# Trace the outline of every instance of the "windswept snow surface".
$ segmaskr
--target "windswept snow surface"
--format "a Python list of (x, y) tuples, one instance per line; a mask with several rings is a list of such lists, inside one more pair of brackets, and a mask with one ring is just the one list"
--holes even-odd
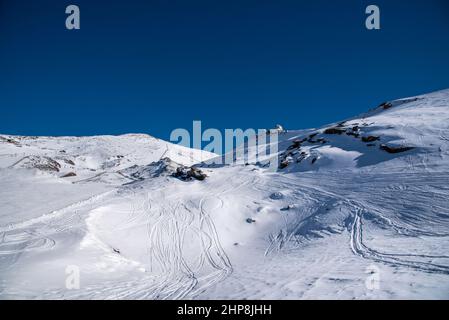
[[(234, 299), (400, 299), (404, 298), (449, 299), (449, 90), (390, 102), (362, 115), (317, 129), (284, 132), (280, 135), (279, 153), (271, 156), (283, 164), (274, 172), (252, 159), (239, 159), (234, 165), (212, 166), (206, 163), (216, 155), (170, 144), (145, 135), (86, 137), (32, 137), (0, 135), (0, 299)], [(184, 181), (170, 176), (176, 166), (202, 163), (199, 168), (208, 176), (204, 181)], [(70, 286), (73, 267), (80, 271), (79, 289)]]

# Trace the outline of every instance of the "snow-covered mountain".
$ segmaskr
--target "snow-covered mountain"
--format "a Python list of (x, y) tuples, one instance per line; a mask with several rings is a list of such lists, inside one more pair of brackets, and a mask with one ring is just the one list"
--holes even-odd
[[(178, 146), (144, 135), (85, 137), (24, 137), (0, 135), (0, 299), (29, 298), (157, 299), (204, 298), (303, 299), (314, 298), (346, 299), (449, 298), (449, 90), (388, 102), (360, 116), (314, 129), (280, 132), (277, 154), (273, 154), (279, 165), (275, 172), (266, 168), (261, 160), (242, 158), (232, 165), (209, 165), (217, 155)], [(80, 287), (76, 290), (65, 285), (74, 265), (80, 272)]]

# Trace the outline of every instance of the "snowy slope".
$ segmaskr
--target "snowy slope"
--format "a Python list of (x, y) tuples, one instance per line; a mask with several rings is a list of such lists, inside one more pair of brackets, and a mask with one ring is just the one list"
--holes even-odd
[[(274, 173), (255, 159), (239, 159), (235, 165), (219, 166), (207, 165), (214, 155), (183, 148), (146, 136), (37, 138), (0, 136), (0, 297), (4, 299), (28, 298), (153, 299), (204, 298), (306, 299), (315, 298), (348, 299), (449, 298), (449, 90), (430, 94), (388, 102), (360, 116), (319, 128), (281, 133), (278, 153), (279, 167)], [(181, 181), (171, 175), (177, 166), (201, 163), (200, 168), (208, 177), (204, 180)], [(80, 289), (66, 289), (66, 267), (75, 265), (80, 269)], [(380, 286), (366, 285), (374, 274)], [(62, 178), (71, 171), (77, 175)]]
[[(36, 167), (36, 163), (47, 166), (47, 171), (57, 171), (60, 176), (69, 172), (73, 172), (82, 177), (91, 177), (93, 172), (98, 174), (116, 172), (134, 165), (145, 165), (163, 158), (168, 157), (179, 164), (190, 165), (212, 158), (214, 154), (187, 148), (169, 143), (143, 134), (129, 134), (118, 136), (72, 137), (29, 137), (0, 135), (0, 143), (2, 143), (2, 152), (0, 159), (0, 168), (29, 168)], [(59, 163), (54, 166), (60, 170), (52, 170), (51, 165), (53, 160)]]
[(23, 218), (32, 218), (64, 206), (109, 189), (113, 186), (119, 186), (140, 179), (139, 173), (149, 168), (162, 158), (168, 157), (179, 164), (188, 166), (208, 159), (216, 155), (175, 145), (143, 134), (129, 134), (120, 136), (72, 137), (29, 137), (0, 135), (0, 177), (3, 187), (0, 191), (0, 217), (3, 223), (19, 221)]
[[(449, 117), (448, 101), (449, 91), (445, 90), (430, 94), (383, 103), (378, 107), (364, 114), (339, 122), (327, 125), (320, 128), (295, 131), (289, 130), (280, 135), (278, 162), (286, 161), (283, 172), (337, 170), (366, 171), (380, 170), (407, 171), (413, 170), (436, 171), (444, 170), (448, 164), (447, 157)], [(402, 149), (411, 149), (406, 152), (390, 153)], [(244, 163), (244, 159), (240, 159), (240, 163)], [(248, 162), (255, 162), (254, 158)], [(403, 163), (409, 160), (408, 165)]]

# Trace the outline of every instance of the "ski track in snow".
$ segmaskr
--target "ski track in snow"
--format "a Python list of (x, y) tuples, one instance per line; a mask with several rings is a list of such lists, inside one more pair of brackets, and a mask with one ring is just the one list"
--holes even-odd
[[(131, 210), (129, 216), (119, 227), (111, 231), (118, 231), (141, 225), (142, 221), (147, 221), (148, 254), (151, 260), (150, 268), (156, 264), (162, 268), (157, 276), (145, 276), (137, 281), (111, 283), (107, 290), (104, 290), (104, 284), (90, 287), (81, 293), (65, 293), (64, 298), (79, 298), (124, 299), (181, 299), (188, 296), (193, 297), (204, 291), (209, 287), (222, 281), (232, 273), (232, 266), (229, 258), (222, 247), (216, 228), (209, 212), (217, 209), (216, 207), (206, 208), (207, 201), (211, 199), (218, 199), (220, 207), (223, 203), (220, 196), (246, 185), (250, 182), (246, 181), (240, 184), (216, 193), (212, 192), (206, 196), (201, 197), (196, 205), (188, 205), (166, 198), (162, 207), (151, 205), (155, 201), (148, 192), (140, 205), (136, 205), (135, 201), (131, 201)], [(184, 237), (187, 232), (193, 232), (200, 241), (201, 245), (201, 251), (196, 260), (190, 263), (184, 258)], [(59, 290), (52, 293), (46, 292), (49, 297), (63, 295)], [(206, 274), (197, 276), (197, 272), (209, 268), (213, 269)], [(132, 190), (130, 199), (137, 198), (138, 193)], [(96, 206), (101, 206), (100, 197), (95, 197), (97, 201)], [(38, 219), (25, 225), (42, 222)], [(65, 207), (62, 212), (69, 213)], [(53, 218), (60, 215), (52, 214)], [(80, 208), (80, 203), (75, 206)], [(72, 205), (67, 208), (76, 207)], [(21, 227), (26, 224), (22, 222)], [(138, 206), (143, 210), (138, 210)]]
[[(119, 299), (173, 299), (192, 298), (207, 291), (211, 287), (223, 281), (232, 273), (233, 269), (230, 259), (223, 248), (213, 219), (209, 214), (220, 209), (224, 202), (223, 197), (240, 189), (243, 194), (249, 189), (263, 194), (278, 188), (294, 190), (294, 198), (300, 203), (305, 204), (296, 220), (285, 219), (285, 226), (267, 239), (266, 256), (278, 251), (291, 252), (300, 247), (304, 241), (310, 240), (298, 238), (298, 231), (310, 220), (321, 215), (323, 208), (330, 205), (338, 206), (352, 221), (348, 229), (348, 244), (353, 252), (361, 258), (398, 267), (411, 268), (423, 272), (449, 274), (449, 256), (444, 254), (438, 255), (385, 252), (371, 247), (364, 242), (364, 217), (368, 212), (375, 215), (394, 232), (410, 236), (449, 237), (447, 223), (442, 225), (445, 219), (434, 221), (435, 215), (430, 216), (424, 215), (420, 221), (395, 220), (382, 214), (383, 208), (364, 202), (360, 194), (369, 195), (370, 190), (352, 194), (340, 194), (335, 191), (342, 178), (338, 175), (331, 176), (327, 174), (327, 182), (326, 186), (309, 183), (293, 177), (280, 175), (268, 186), (266, 181), (258, 177), (242, 175), (237, 183), (220, 191), (209, 192), (194, 201), (178, 201), (174, 195), (169, 195), (162, 201), (153, 198), (150, 192), (146, 192), (142, 200), (141, 194), (132, 189), (122, 199), (131, 204), (130, 212), (120, 225), (112, 232), (134, 228), (146, 221), (147, 225), (148, 256), (151, 260), (150, 267), (156, 263), (162, 269), (155, 275), (145, 275), (139, 280), (119, 281), (92, 286), (77, 293), (69, 293), (57, 290), (44, 293), (44, 297)], [(4, 267), (14, 265), (21, 255), (29, 251), (41, 251), (50, 250), (57, 244), (51, 235), (77, 228), (86, 232), (97, 232), (86, 228), (84, 220), (90, 213), (93, 208), (101, 207), (113, 198), (118, 192), (113, 190), (92, 197), (39, 217), (0, 228), (0, 256)], [(411, 173), (399, 185), (386, 176), (383, 192), (414, 192), (414, 183), (419, 183), (422, 179)], [(433, 174), (431, 179), (433, 187), (432, 198), (441, 197), (441, 202), (435, 201), (434, 206), (449, 210), (443, 198), (445, 193), (439, 191), (439, 187), (444, 187), (449, 175), (443, 174)], [(184, 247), (187, 233), (194, 234), (201, 244), (201, 251), (193, 261), (186, 261)], [(432, 232), (414, 227), (429, 223), (441, 225)], [(439, 259), (447, 264), (428, 262), (429, 259)], [(322, 235), (332, 236), (332, 232), (323, 231)], [(382, 199), (387, 199), (386, 195), (378, 195)], [(395, 197), (395, 202), (403, 201)], [(338, 232), (345, 232), (342, 227)], [(417, 187), (416, 192), (423, 190)], [(166, 192), (163, 187), (162, 195)]]
[[(350, 245), (353, 252), (363, 258), (396, 266), (399, 265), (420, 270), (421, 271), (449, 274), (449, 255), (404, 254), (398, 253), (385, 253), (369, 247), (363, 242), (363, 224), (364, 214), (369, 212), (385, 222), (385, 225), (400, 234), (404, 234), (415, 237), (424, 236), (437, 238), (442, 237), (449, 237), (449, 221), (446, 219), (440, 219), (434, 214), (429, 216), (423, 215), (420, 220), (415, 222), (417, 226), (416, 230), (413, 225), (404, 225), (404, 220), (398, 220), (394, 221), (381, 214), (384, 208), (365, 204), (359, 200), (353, 200), (354, 195), (346, 195), (344, 196), (309, 185), (305, 185), (303, 190), (313, 190), (316, 196), (330, 197), (345, 204), (349, 215), (353, 220), (350, 230)], [(412, 257), (424, 260), (429, 259), (445, 259), (446, 265), (437, 264), (421, 261), (410, 261), (405, 258)], [(447, 186), (446, 181), (449, 181), (449, 175), (443, 174), (432, 179), (433, 183), (440, 181), (441, 186)], [(429, 225), (430, 223), (435, 225), (434, 231), (430, 232), (422, 229), (422, 225)], [(419, 179), (415, 179), (418, 175), (411, 175), (412, 179), (410, 179), (411, 185), (415, 182), (422, 180), (422, 174), (419, 175)], [(436, 204), (442, 204), (447, 211), (449, 207), (445, 198), (441, 198), (441, 202)], [(428, 194), (426, 195), (436, 199), (437, 193), (433, 193), (433, 195)], [(399, 191), (403, 190), (405, 185), (399, 185)], [(408, 201), (412, 203), (415, 199), (409, 197)], [(388, 185), (387, 189), (391, 189), (395, 185)], [(382, 194), (380, 198), (385, 199), (388, 197)], [(289, 236), (290, 240), (292, 235), (296, 231), (293, 230)], [(417, 189), (418, 192), (422, 192), (422, 189)], [(399, 200), (395, 197), (395, 201)]]

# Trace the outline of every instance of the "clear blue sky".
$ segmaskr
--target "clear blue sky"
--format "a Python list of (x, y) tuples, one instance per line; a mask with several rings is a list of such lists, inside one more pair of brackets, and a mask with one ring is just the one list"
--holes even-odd
[[(396, 0), (357, 1), (353, 0), (315, 1), (254, 0), (112, 1), (73, 0), (0, 1), (0, 133), (35, 135), (85, 135), (141, 132), (167, 139), (174, 128), (191, 128), (193, 120), (202, 120), (204, 128), (265, 128), (280, 123), (291, 129), (315, 127), (363, 112), (385, 100), (424, 93), (449, 87), (449, 2), (445, 0), (410, 1)], [(381, 10), (381, 31), (369, 31), (364, 28), (365, 9), (368, 4), (377, 4)], [(65, 29), (65, 7), (70, 4), (78, 4), (81, 11), (81, 30), (71, 31)]]

